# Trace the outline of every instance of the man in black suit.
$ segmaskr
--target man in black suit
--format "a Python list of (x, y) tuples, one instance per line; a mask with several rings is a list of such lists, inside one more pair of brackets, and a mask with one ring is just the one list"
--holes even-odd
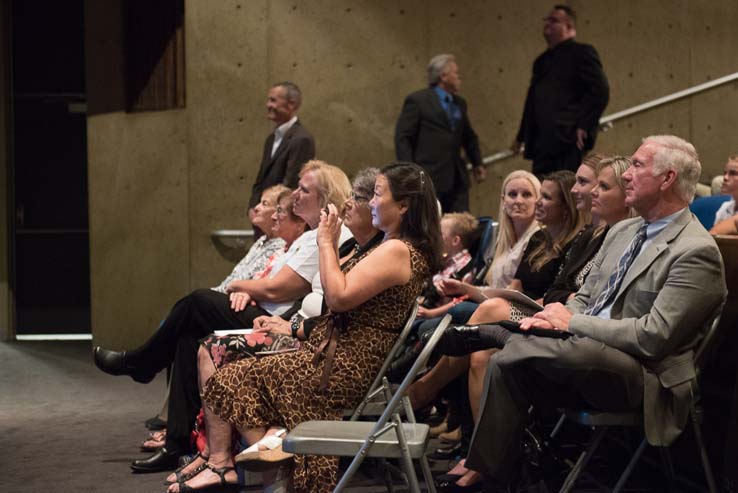
[(481, 159), (477, 136), (468, 121), (466, 101), (457, 94), (461, 84), (458, 68), (453, 55), (443, 54), (432, 58), (428, 66), (428, 80), (430, 87), (413, 93), (406, 98), (396, 126), (395, 139), (396, 155), (398, 160), (417, 163), (423, 167), (431, 177), (444, 212), (463, 212), (469, 209), (468, 187), (469, 179), (464, 161), (460, 154), (462, 146), (468, 160), (473, 164), (476, 179), (481, 182), (487, 174)]
[(519, 152), (524, 143), (524, 157), (533, 160), (532, 171), (539, 176), (555, 170), (566, 169), (576, 171), (583, 154), (594, 147), (599, 119), (609, 100), (609, 86), (596, 50), (589, 45), (576, 42), (575, 13), (569, 6), (556, 5), (544, 20), (543, 35), (549, 48), (536, 59), (533, 65), (533, 74), (527, 95), (520, 129), (512, 146), (512, 151)]
[(266, 104), (267, 112), (267, 118), (275, 123), (275, 129), (266, 140), (260, 169), (252, 188), (252, 194), (248, 204), (250, 217), (254, 206), (259, 202), (262, 191), (276, 184), (283, 184), (292, 189), (296, 188), (302, 165), (315, 157), (315, 145), (313, 137), (297, 119), (297, 111), (300, 106), (302, 98), (300, 88), (292, 82), (280, 82), (272, 86), (269, 91)]

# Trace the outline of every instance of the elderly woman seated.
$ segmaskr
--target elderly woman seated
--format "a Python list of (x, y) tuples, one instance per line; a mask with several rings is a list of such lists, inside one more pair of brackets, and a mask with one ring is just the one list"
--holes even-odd
[[(200, 384), (200, 390), (218, 368), (237, 360), (299, 349), (301, 342), (309, 337), (310, 332), (319, 320), (319, 316), (327, 309), (323, 300), (323, 290), (318, 273), (314, 289), (304, 300), (300, 309), (289, 321), (277, 316), (267, 316), (255, 318), (253, 331), (247, 334), (215, 335), (208, 336), (201, 344), (198, 355), (198, 365), (199, 377), (192, 385)], [(376, 176), (380, 171), (376, 168), (369, 168), (359, 171), (353, 181), (351, 196), (343, 206), (343, 223), (354, 236), (339, 247), (339, 257), (342, 265), (356, 256), (370, 251), (382, 241), (384, 234), (373, 226), (371, 213), (368, 203), (373, 194)], [(192, 461), (169, 476), (168, 481), (173, 482), (189, 477), (207, 460), (199, 452)]]
[[(314, 160), (305, 164), (301, 172), (298, 188), (293, 193), (294, 200), (293, 211), (313, 229), (302, 234), (262, 279), (231, 281), (225, 293), (208, 290), (198, 290), (176, 303), (170, 314), (152, 337), (142, 346), (132, 351), (117, 352), (95, 347), (94, 354), (95, 364), (105, 372), (116, 375), (130, 375), (137, 381), (144, 383), (151, 381), (156, 373), (174, 363), (185, 379), (172, 378), (172, 396), (177, 386), (186, 386), (190, 379), (196, 378), (197, 351), (200, 340), (216, 329), (239, 329), (252, 326), (255, 318), (265, 315), (283, 315), (301, 298), (311, 291), (311, 285), (318, 271), (317, 227), (322, 209), (328, 205), (344, 204), (349, 195), (351, 188), (348, 178), (339, 168)], [(166, 446), (147, 459), (136, 461), (131, 466), (136, 470), (144, 472), (174, 469), (180, 456), (190, 451), (189, 442), (175, 443), (170, 439), (173, 427), (169, 424)], [(190, 427), (199, 406), (199, 396), (194, 396), (185, 407), (191, 411), (186, 427)], [(344, 229), (342, 241), (348, 239), (350, 233)]]
[(332, 205), (322, 216), (318, 232), (321, 277), (328, 314), (321, 318), (297, 351), (263, 358), (243, 359), (221, 367), (208, 381), (203, 394), (208, 435), (207, 460), (202, 470), (190, 479), (172, 484), (168, 490), (172, 492), (206, 488), (216, 484), (234, 484), (237, 480), (231, 451), (231, 426), (235, 426), (248, 443), (256, 446), (241, 457), (249, 467), (263, 469), (269, 465), (294, 461), (292, 480), (295, 491), (331, 491), (336, 481), (337, 458), (298, 456), (292, 457), (273, 444), (288, 429), (307, 419), (339, 419), (344, 408), (356, 405), (371, 383), (427, 276), (440, 267), (441, 240), (435, 194), (430, 178), (416, 165), (400, 163), (385, 167), (377, 178), (373, 197), (370, 203), (374, 226), (384, 233), (382, 244), (369, 252), (361, 252), (341, 267), (337, 251), (339, 225), (338, 210)]

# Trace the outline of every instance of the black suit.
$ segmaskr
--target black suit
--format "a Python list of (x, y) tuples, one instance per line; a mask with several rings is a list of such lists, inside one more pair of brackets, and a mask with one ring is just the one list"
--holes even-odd
[(461, 152), (462, 146), (468, 160), (476, 167), (482, 164), (477, 135), (472, 128), (467, 116), (467, 105), (463, 98), (453, 95), (453, 102), (460, 112), (460, 119), (453, 127), (434, 89), (430, 87), (411, 94), (406, 98), (396, 126), (395, 139), (396, 155), (398, 160), (417, 163), (427, 171), (433, 182), (444, 212), (468, 210), (468, 198), (469, 178)]
[[(582, 153), (593, 148), (598, 127), (598, 121), (609, 100), (609, 86), (596, 50), (590, 45), (578, 43), (570, 39), (543, 53), (534, 61), (532, 78), (527, 95), (521, 124), (516, 140), (525, 143), (525, 157), (533, 160), (533, 172), (539, 175), (559, 169), (568, 169), (575, 171), (581, 161)], [(583, 150), (577, 148), (576, 128), (584, 129), (588, 133)]]
[(283, 184), (292, 189), (297, 187), (300, 169), (305, 163), (315, 157), (315, 143), (312, 136), (298, 120), (290, 128), (284, 136), (273, 157), (271, 154), (275, 136), (273, 131), (266, 140), (264, 147), (263, 156), (259, 172), (252, 188), (252, 193), (249, 202), (249, 208), (253, 207), (259, 202), (261, 194), (265, 189), (278, 184)]

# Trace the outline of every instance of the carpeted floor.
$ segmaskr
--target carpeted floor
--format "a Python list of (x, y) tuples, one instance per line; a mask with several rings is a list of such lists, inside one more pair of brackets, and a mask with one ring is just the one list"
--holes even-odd
[(138, 451), (138, 446), (147, 434), (142, 421), (159, 411), (165, 386), (163, 374), (149, 385), (136, 384), (129, 377), (111, 377), (97, 370), (92, 363), (90, 341), (80, 342), (24, 342), (0, 343), (0, 449), (5, 457), (0, 461), (0, 492), (11, 493), (53, 491), (58, 493), (71, 492), (151, 492), (164, 491), (163, 483), (166, 473), (133, 475), (127, 465), (134, 459), (146, 456)]
[[(0, 493), (80, 492), (133, 493), (165, 492), (163, 482), (167, 473), (133, 474), (129, 467), (130, 461), (147, 456), (137, 448), (148, 432), (142, 423), (160, 410), (165, 388), (165, 378), (163, 373), (148, 385), (137, 384), (127, 377), (113, 377), (99, 371), (92, 362), (90, 341), (80, 342), (26, 342), (0, 343), (0, 449), (3, 453), (0, 463)], [(370, 477), (371, 471), (363, 471), (352, 480), (351, 493), (365, 493), (385, 491), (380, 479)], [(251, 487), (242, 491), (260, 491), (259, 487)]]

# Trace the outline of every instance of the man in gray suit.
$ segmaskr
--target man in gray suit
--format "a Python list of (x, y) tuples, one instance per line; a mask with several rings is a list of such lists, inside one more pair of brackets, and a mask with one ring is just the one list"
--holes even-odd
[(687, 207), (693, 197), (701, 167), (694, 146), (674, 136), (655, 136), (646, 138), (632, 157), (632, 166), (622, 175), (626, 183), (626, 204), (634, 208), (641, 217), (617, 223), (608, 234), (583, 287), (566, 306), (559, 303), (547, 305), (543, 311), (521, 322), (521, 329), (539, 328), (559, 336), (568, 333), (564, 338), (511, 334), (502, 350), (490, 357), (480, 412), (465, 467), (483, 472), (487, 489), (493, 490), (495, 484), (510, 482), (519, 466), (520, 442), (531, 404), (538, 410), (564, 405), (583, 405), (602, 410), (643, 410), (647, 442), (666, 447), (680, 434), (686, 424), (691, 388), (694, 379), (693, 352), (703, 335), (703, 331), (727, 296), (722, 261), (716, 244)]

